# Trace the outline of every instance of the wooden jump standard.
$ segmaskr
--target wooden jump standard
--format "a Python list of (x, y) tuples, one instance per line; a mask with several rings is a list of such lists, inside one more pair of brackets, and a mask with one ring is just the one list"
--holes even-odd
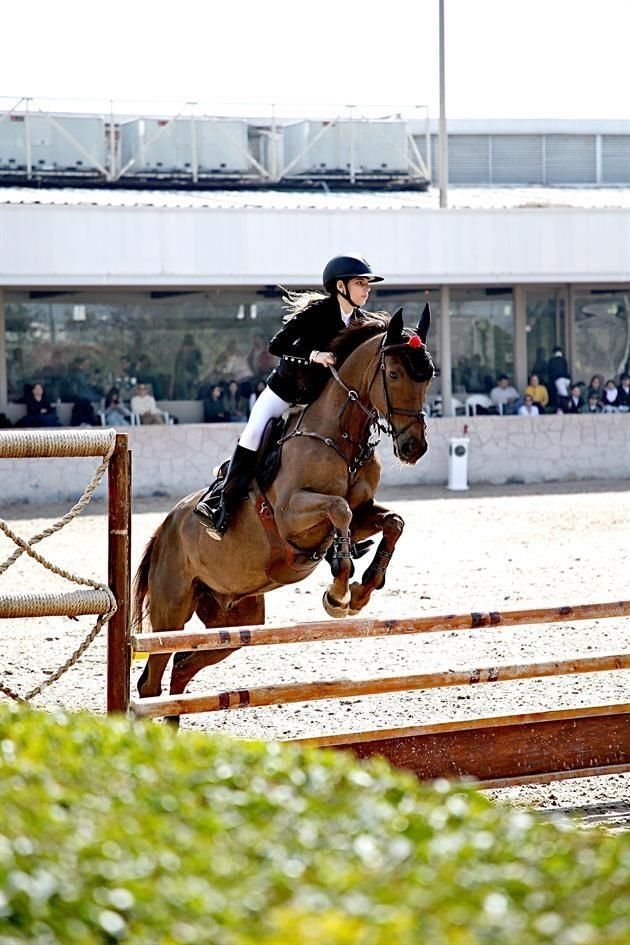
[[(473, 776), (486, 787), (630, 770), (630, 703), (615, 705), (436, 724), (300, 740), (300, 744), (351, 750), (360, 758), (381, 754), (394, 764), (411, 770), (421, 778)], [(199, 632), (161, 632), (131, 636), (133, 650), (150, 653), (223, 649), (239, 647), (467, 630), (630, 616), (630, 600), (608, 603), (393, 620), (350, 619), (345, 621), (324, 621), (283, 628), (256, 627), (215, 629)], [(130, 707), (138, 717), (161, 717), (192, 713), (391, 692), (486, 683), (529, 678), (630, 669), (630, 653), (607, 656), (492, 667), (378, 679), (317, 681), (309, 683), (267, 686), (194, 696), (164, 696), (133, 701)]]
[[(0, 458), (10, 459), (104, 457), (109, 450), (115, 437), (108, 468), (108, 585), (116, 601), (117, 609), (108, 623), (107, 712), (126, 711), (129, 705), (130, 651), (128, 639), (130, 604), (131, 455), (128, 449), (128, 436), (110, 429), (92, 430), (73, 430), (2, 431), (0, 439)], [(110, 598), (104, 591), (84, 589), (65, 592), (37, 592), (26, 594), (0, 594), (0, 618), (18, 618), (93, 615), (105, 614), (109, 609)]]

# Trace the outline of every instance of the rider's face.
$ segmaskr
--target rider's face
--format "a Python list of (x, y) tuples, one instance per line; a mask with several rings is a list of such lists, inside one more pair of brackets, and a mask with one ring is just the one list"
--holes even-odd
[(348, 294), (353, 305), (361, 307), (366, 303), (370, 293), (371, 286), (369, 280), (364, 277), (358, 277), (348, 280)]

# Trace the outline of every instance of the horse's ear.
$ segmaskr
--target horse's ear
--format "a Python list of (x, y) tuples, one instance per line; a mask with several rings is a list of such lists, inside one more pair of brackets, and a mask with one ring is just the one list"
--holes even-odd
[(403, 310), (401, 306), (394, 314), (391, 318), (389, 324), (385, 341), (385, 345), (387, 346), (401, 343), (402, 339), (403, 321)]
[(420, 317), (416, 330), (416, 331), (423, 343), (426, 343), (431, 321), (431, 316), (429, 303), (427, 302)]

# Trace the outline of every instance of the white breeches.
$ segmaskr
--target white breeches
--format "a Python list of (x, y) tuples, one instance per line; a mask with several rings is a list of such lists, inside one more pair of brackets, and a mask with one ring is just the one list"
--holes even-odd
[(277, 395), (267, 386), (254, 403), (246, 426), (239, 439), (239, 444), (246, 449), (255, 451), (259, 448), (264, 430), (268, 421), (272, 418), (279, 418), (289, 405)]

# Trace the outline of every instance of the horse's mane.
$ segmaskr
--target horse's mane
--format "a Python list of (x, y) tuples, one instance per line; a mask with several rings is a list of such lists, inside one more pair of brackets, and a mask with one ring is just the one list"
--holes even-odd
[(390, 321), (390, 316), (386, 313), (377, 312), (363, 317), (343, 331), (332, 341), (331, 350), (335, 355), (337, 360), (337, 366), (341, 365), (345, 359), (365, 341), (374, 336), (386, 332)]
[[(332, 343), (331, 350), (336, 356), (338, 367), (346, 360), (348, 356), (364, 342), (373, 337), (387, 331), (391, 317), (388, 313), (378, 312), (364, 316), (338, 335)], [(429, 380), (434, 376), (435, 367), (428, 349), (424, 346), (416, 348), (411, 348), (401, 351), (407, 361), (407, 367), (410, 374), (418, 380)], [(402, 332), (402, 343), (407, 340), (415, 333), (412, 329), (404, 328)]]

